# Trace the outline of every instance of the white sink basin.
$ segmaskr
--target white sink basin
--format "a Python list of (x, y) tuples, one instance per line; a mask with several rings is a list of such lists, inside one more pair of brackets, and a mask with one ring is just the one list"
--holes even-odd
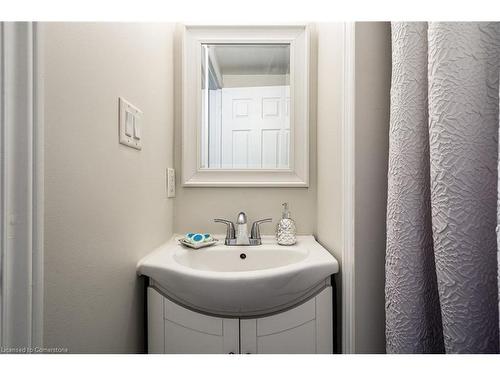
[[(203, 251), (187, 251), (179, 252), (173, 255), (175, 261), (184, 266), (199, 270), (223, 272), (236, 272), (262, 270), (280, 267), (299, 262), (305, 259), (308, 255), (307, 251), (302, 251), (298, 248), (270, 248), (267, 246), (263, 248), (255, 247), (245, 249), (240, 247), (229, 247), (217, 246), (219, 247), (209, 248)], [(241, 259), (240, 254), (245, 254), (245, 259)]]
[(273, 236), (264, 236), (262, 246), (224, 246), (223, 236), (215, 236), (223, 240), (215, 246), (196, 250), (185, 248), (178, 243), (178, 235), (141, 260), (137, 267), (139, 274), (152, 278), (152, 284), (174, 301), (200, 311), (225, 316), (249, 316), (265, 314), (280, 310), (298, 303), (325, 286), (325, 279), (339, 270), (338, 261), (311, 236), (298, 236), (297, 244), (292, 246), (278, 246)]

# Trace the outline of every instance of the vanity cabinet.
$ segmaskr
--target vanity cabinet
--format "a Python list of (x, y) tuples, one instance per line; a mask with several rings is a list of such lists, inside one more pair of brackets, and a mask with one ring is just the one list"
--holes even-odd
[(271, 354), (289, 354), (332, 353), (333, 345), (332, 293), (331, 287), (327, 287), (319, 293), (298, 306), (276, 314), (253, 319), (224, 318), (210, 316), (187, 309), (178, 305), (162, 295), (152, 287), (148, 287), (148, 353), (190, 354), (216, 353)]
[(153, 288), (148, 287), (148, 353), (191, 354), (239, 353), (239, 320), (214, 317), (194, 312), (178, 305), (163, 296)]

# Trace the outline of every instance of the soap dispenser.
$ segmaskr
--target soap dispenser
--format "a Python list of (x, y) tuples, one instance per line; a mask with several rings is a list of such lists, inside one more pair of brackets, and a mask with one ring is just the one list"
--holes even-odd
[(278, 244), (281, 245), (292, 245), (296, 243), (296, 226), (294, 220), (290, 218), (290, 213), (288, 209), (288, 203), (283, 203), (283, 211), (281, 220), (278, 222), (277, 231), (276, 235)]

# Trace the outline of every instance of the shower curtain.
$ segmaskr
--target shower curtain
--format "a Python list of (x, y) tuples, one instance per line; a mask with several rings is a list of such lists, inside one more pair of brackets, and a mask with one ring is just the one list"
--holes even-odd
[(499, 166), (499, 107), (500, 23), (392, 23), (392, 76), (387, 218), (386, 276), (386, 348), (388, 353), (498, 353), (500, 337), (499, 326), (499, 280), (497, 275), (500, 261), (496, 229), (500, 211), (500, 196), (498, 192)]

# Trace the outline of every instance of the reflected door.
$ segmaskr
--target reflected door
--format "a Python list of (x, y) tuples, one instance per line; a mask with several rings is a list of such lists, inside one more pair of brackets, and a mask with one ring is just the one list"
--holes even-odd
[(289, 86), (264, 86), (262, 87), (250, 87), (222, 88), (221, 93), (222, 108), (221, 119), (221, 130), (220, 147), (221, 152), (222, 168), (251, 169), (285, 169), (289, 167), (290, 123), (289, 119), (290, 97)]

